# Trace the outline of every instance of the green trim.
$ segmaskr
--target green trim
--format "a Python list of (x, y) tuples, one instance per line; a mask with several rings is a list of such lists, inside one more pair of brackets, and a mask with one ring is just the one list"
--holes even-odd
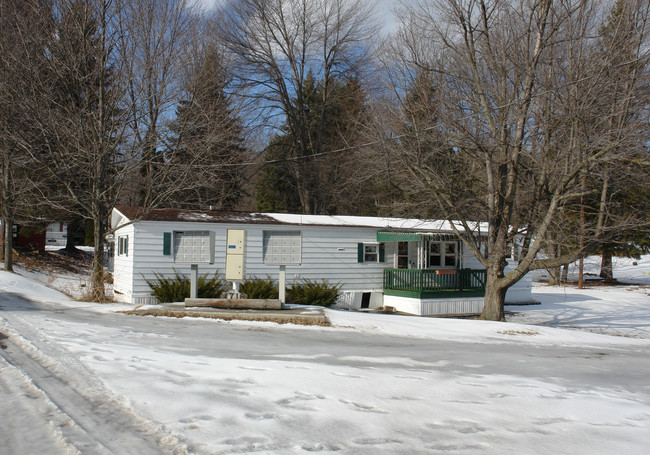
[(358, 243), (358, 263), (363, 263), (364, 261), (365, 252), (364, 245), (363, 243)]
[(172, 233), (168, 232), (163, 233), (163, 255), (171, 255), (171, 245)]
[(458, 239), (455, 234), (437, 233), (427, 233), (405, 232), (379, 231), (377, 234), (377, 241), (380, 242), (413, 241), (418, 241), (426, 238), (433, 241), (457, 241)]
[(422, 235), (420, 234), (404, 232), (377, 232), (377, 241), (380, 242), (405, 241), (417, 241), (421, 239)]
[(467, 297), (481, 297), (485, 295), (486, 269), (429, 269), (425, 270), (419, 269), (384, 269), (383, 278), (384, 294), (420, 298), (444, 298)]
[(379, 262), (385, 262), (385, 244), (380, 242), (378, 250), (378, 256)]

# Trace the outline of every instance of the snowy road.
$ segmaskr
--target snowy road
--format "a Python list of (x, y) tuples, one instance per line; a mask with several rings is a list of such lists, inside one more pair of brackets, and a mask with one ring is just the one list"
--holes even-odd
[[(3, 401), (2, 408), (3, 415), (12, 416), (12, 424), (0, 431), (6, 454), (69, 453), (98, 454), (160, 454), (162, 450), (153, 433), (129, 410), (113, 399), (102, 383), (80, 364), (73, 361), (66, 351), (42, 336), (37, 326), (32, 326), (29, 321), (36, 321), (43, 312), (39, 305), (17, 296), (3, 294), (0, 298), (0, 307), (4, 310), (6, 306), (18, 310), (17, 315), (3, 310), (4, 326), (2, 330), (12, 335), (3, 334), (3, 347), (0, 353), (2, 364), (0, 379), (0, 390), (7, 399)], [(16, 382), (22, 382), (22, 388), (16, 388)], [(36, 439), (31, 429), (36, 428)], [(20, 376), (23, 381), (16, 381)]]
[[(352, 324), (357, 317), (380, 324), (402, 324), (405, 337), (374, 330), (339, 328), (307, 328), (270, 324), (228, 323), (206, 320), (125, 316), (84, 303), (66, 302), (53, 295), (27, 301), (22, 296), (0, 292), (0, 332), (8, 336), (0, 355), (16, 368), (0, 362), (0, 388), (3, 415), (14, 414), (24, 423), (0, 430), (2, 453), (109, 453), (121, 454), (176, 453), (249, 453), (280, 454), (334, 452), (351, 454), (518, 453), (643, 454), (650, 443), (650, 341), (525, 326), (374, 315), (343, 314)], [(432, 332), (450, 330), (443, 335), (418, 336), (428, 326)], [(18, 372), (26, 377), (26, 383), (17, 385)], [(38, 436), (28, 447), (30, 435)], [(16, 407), (8, 398), (20, 401)]]

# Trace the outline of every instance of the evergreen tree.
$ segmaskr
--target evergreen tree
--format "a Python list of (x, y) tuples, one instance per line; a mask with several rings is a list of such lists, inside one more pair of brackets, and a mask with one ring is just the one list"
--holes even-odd
[[(650, 250), (650, 190), (645, 179), (640, 176), (649, 175), (650, 167), (647, 161), (648, 147), (637, 133), (647, 130), (647, 119), (637, 115), (640, 100), (634, 100), (629, 95), (630, 86), (639, 85), (645, 88), (645, 100), (650, 93), (647, 86), (650, 82), (647, 60), (636, 58), (643, 44), (642, 23), (645, 18), (632, 0), (617, 0), (599, 31), (599, 55), (603, 56), (604, 77), (609, 81), (600, 100), (605, 107), (596, 127), (610, 132), (610, 143), (623, 139), (618, 151), (620, 160), (604, 163), (593, 177), (597, 192), (591, 202), (592, 216), (599, 224), (612, 226), (613, 233), (608, 241), (603, 243), (600, 249), (602, 257), (600, 276), (606, 280), (613, 280), (612, 256), (622, 256), (635, 257)], [(606, 200), (607, 211), (601, 210)]]
[(331, 80), (327, 87), (310, 73), (306, 77), (302, 90), (303, 108), (307, 133), (306, 155), (295, 160), (294, 144), (298, 142), (288, 126), (282, 127), (282, 132), (274, 137), (262, 156), (265, 161), (278, 161), (264, 166), (258, 179), (256, 197), (258, 209), (295, 212), (304, 211), (304, 197), (299, 196), (300, 186), (307, 186), (309, 190), (309, 205), (313, 213), (328, 214), (375, 214), (376, 206), (367, 178), (369, 168), (360, 157), (360, 151), (355, 148), (362, 142), (362, 127), (368, 122), (365, 94), (357, 78), (345, 81)]
[(245, 174), (246, 168), (244, 164), (248, 159), (248, 152), (245, 146), (241, 122), (232, 108), (231, 101), (226, 92), (228, 77), (222, 62), (221, 55), (215, 46), (207, 46), (187, 84), (187, 97), (179, 103), (173, 128), (172, 146), (168, 152), (170, 160), (168, 164), (176, 167), (175, 173), (189, 173), (193, 176), (184, 189), (171, 195), (167, 204), (175, 207), (204, 209), (211, 207), (218, 209), (235, 209), (244, 194)]
[(36, 218), (40, 215), (39, 192), (36, 187), (44, 175), (39, 169), (35, 169), (29, 159), (30, 155), (38, 155), (41, 151), (43, 144), (29, 114), (30, 106), (30, 96), (34, 84), (43, 79), (48, 79), (46, 60), (48, 49), (48, 42), (52, 33), (52, 22), (51, 5), (46, 0), (2, 0), (0, 4), (0, 218), (2, 222), (2, 248), (0, 255), (4, 261), (6, 270), (12, 271), (13, 225), (16, 219)]

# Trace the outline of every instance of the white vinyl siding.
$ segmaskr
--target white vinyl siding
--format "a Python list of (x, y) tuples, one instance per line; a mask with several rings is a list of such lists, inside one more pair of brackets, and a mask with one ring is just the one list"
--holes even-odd
[[(134, 229), (131, 251), (129, 257), (131, 266), (130, 278), (122, 277), (115, 285), (116, 291), (128, 286), (122, 283), (130, 280), (132, 284), (132, 296), (136, 298), (150, 295), (150, 289), (145, 280), (155, 278), (155, 273), (167, 276), (172, 275), (175, 271), (190, 275), (190, 264), (183, 264), (174, 261), (173, 255), (163, 255), (164, 233), (176, 231), (210, 231), (214, 233), (214, 264), (199, 264), (199, 274), (212, 273), (218, 270), (222, 275), (225, 271), (226, 233), (228, 229), (246, 229), (245, 264), (246, 277), (267, 277), (278, 279), (279, 265), (264, 265), (263, 256), (263, 232), (279, 232), (293, 230), (293, 226), (274, 225), (214, 224), (210, 223), (144, 221), (130, 226)], [(318, 226), (300, 226), (302, 265), (287, 265), (287, 284), (304, 278), (315, 280), (324, 279), (332, 283), (341, 283), (344, 290), (383, 290), (383, 270), (386, 264), (377, 262), (366, 264), (360, 268), (357, 259), (357, 246), (359, 242), (370, 242), (376, 239), (377, 228), (328, 227)]]
[(134, 249), (132, 244), (128, 256), (118, 254), (119, 238), (123, 237), (134, 238), (134, 225), (129, 225), (118, 230), (115, 234), (115, 241), (113, 263), (113, 276), (114, 286), (113, 284), (115, 298), (120, 301), (131, 302), (133, 287), (133, 263)]

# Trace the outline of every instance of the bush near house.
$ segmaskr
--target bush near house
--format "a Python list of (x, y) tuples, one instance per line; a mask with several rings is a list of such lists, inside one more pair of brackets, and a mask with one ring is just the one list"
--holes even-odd
[(267, 278), (259, 278), (255, 277), (244, 279), (240, 285), (240, 292), (245, 295), (250, 299), (275, 299), (279, 298), (279, 292), (277, 283), (267, 275)]
[(341, 287), (340, 282), (333, 285), (323, 279), (321, 282), (304, 279), (299, 282), (294, 282), (291, 287), (287, 290), (287, 300), (292, 303), (307, 305), (312, 305), (328, 307), (335, 303)]
[[(152, 290), (152, 294), (160, 303), (177, 302), (181, 302), (190, 297), (190, 278), (175, 271), (175, 277), (165, 277), (156, 273), (155, 272), (156, 280), (145, 280)], [(225, 290), (226, 285), (219, 273), (217, 272), (211, 277), (207, 274), (198, 277), (198, 298), (219, 298)]]

